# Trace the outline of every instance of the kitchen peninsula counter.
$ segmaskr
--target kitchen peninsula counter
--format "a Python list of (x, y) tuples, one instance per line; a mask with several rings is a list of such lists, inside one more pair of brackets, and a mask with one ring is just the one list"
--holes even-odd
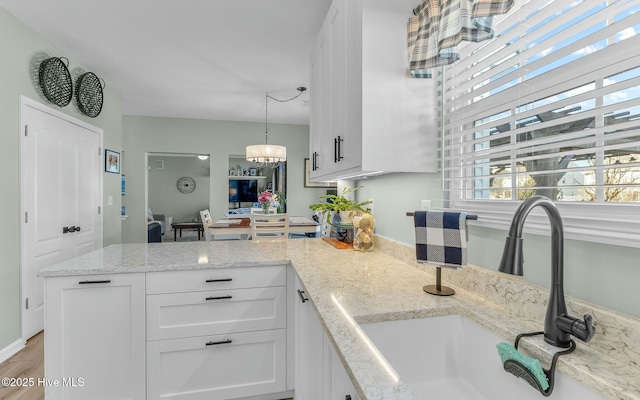
[[(380, 251), (364, 252), (336, 249), (319, 239), (297, 239), (278, 242), (250, 241), (234, 241), (112, 245), (42, 270), (39, 276), (48, 277), (153, 272), (260, 266), (292, 265), (305, 288), (330, 339), (333, 343), (360, 396), (364, 399), (415, 399), (413, 392), (402, 382), (394, 379), (371, 351), (363, 336), (358, 324), (384, 321), (447, 315), (464, 315), (511, 343), (518, 333), (541, 330), (542, 324), (514, 315), (506, 306), (488, 300), (474, 291), (456, 287), (456, 296), (439, 297), (426, 294), (422, 289), (424, 285), (433, 283), (434, 279), (432, 275)], [(579, 341), (577, 351), (559, 360), (558, 369), (588, 387), (611, 399), (640, 399), (640, 371), (634, 366), (640, 363), (640, 351), (637, 344), (632, 348), (619, 349), (615, 356), (607, 355)], [(554, 348), (533, 340), (522, 340), (525, 349), (544, 358)], [(603, 336), (603, 318), (593, 341), (615, 341), (619, 338)], [(486, 287), (496, 276), (489, 271), (487, 282), (475, 284)], [(472, 273), (484, 274), (481, 268), (473, 267)], [(627, 322), (633, 324), (638, 322), (629, 317)], [(599, 322), (597, 313), (593, 318)]]

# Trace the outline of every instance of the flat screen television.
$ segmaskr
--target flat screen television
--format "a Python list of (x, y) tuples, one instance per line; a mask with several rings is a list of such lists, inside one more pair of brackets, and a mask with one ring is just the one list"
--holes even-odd
[(258, 198), (258, 179), (253, 179), (239, 180), (229, 179), (229, 202), (256, 202)]

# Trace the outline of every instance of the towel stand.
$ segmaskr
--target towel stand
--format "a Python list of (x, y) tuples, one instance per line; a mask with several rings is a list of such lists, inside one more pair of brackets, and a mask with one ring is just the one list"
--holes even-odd
[[(441, 267), (436, 267), (436, 285), (427, 285), (423, 287), (423, 291), (430, 294), (440, 296), (450, 296), (455, 294), (455, 290), (449, 287), (442, 286), (441, 281)], [(477, 220), (479, 216), (475, 215), (467, 215), (466, 218), (468, 220)], [(414, 212), (406, 212), (406, 216), (414, 216)]]
[(423, 287), (423, 291), (430, 294), (440, 296), (450, 296), (455, 294), (455, 290), (451, 288), (446, 286), (442, 286), (441, 281), (441, 267), (436, 267), (436, 285), (427, 285)]

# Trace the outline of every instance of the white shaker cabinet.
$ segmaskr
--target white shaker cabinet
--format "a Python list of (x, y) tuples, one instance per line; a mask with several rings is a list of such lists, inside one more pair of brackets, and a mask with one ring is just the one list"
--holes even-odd
[(123, 274), (62, 277), (50, 277), (45, 280), (45, 327), (45, 375), (48, 381), (58, 381), (58, 386), (46, 385), (44, 394), (48, 400), (122, 399), (141, 400), (146, 399), (145, 388), (145, 273)]
[(318, 181), (353, 177), (385, 172), (434, 172), (438, 170), (438, 119), (436, 111), (436, 83), (434, 79), (413, 79), (408, 72), (406, 41), (406, 24), (416, 1), (402, 0), (395, 1), (379, 0), (333, 0), (310, 57), (311, 76), (310, 149), (311, 179)]
[(299, 279), (296, 276), (295, 289), (297, 294), (295, 309), (295, 400), (302, 400), (311, 399), (318, 400), (359, 400), (354, 387), (320, 321), (306, 292)]
[[(287, 275), (285, 266), (265, 266), (259, 267), (234, 268), (188, 271), (154, 272), (147, 274), (147, 399), (152, 400), (222, 400), (258, 396), (262, 399), (286, 398), (287, 382), (287, 312), (286, 295)], [(284, 393), (277, 398), (275, 393)]]
[(307, 399), (324, 399), (323, 393), (324, 383), (323, 379), (324, 357), (324, 330), (299, 279), (296, 277), (295, 289), (297, 297), (295, 303), (295, 398), (300, 400)]
[(327, 337), (325, 335), (325, 351), (327, 352), (330, 359), (330, 371), (331, 375), (330, 382), (330, 399), (343, 400), (359, 400), (359, 398), (349, 376), (344, 367), (338, 355)]

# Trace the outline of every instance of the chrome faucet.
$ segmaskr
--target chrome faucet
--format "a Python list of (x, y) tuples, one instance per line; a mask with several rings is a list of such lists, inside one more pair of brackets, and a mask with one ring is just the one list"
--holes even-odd
[(551, 200), (543, 196), (532, 196), (521, 203), (514, 215), (506, 241), (499, 268), (500, 272), (523, 276), (522, 233), (525, 220), (531, 210), (538, 206), (542, 207), (550, 220), (552, 248), (552, 276), (550, 293), (544, 327), (544, 338), (546, 342), (557, 347), (566, 348), (570, 347), (570, 334), (587, 343), (593, 338), (595, 331), (590, 314), (585, 315), (583, 321), (568, 315), (565, 300), (563, 286), (563, 265), (564, 251), (563, 247), (564, 237), (562, 220), (558, 209)]

